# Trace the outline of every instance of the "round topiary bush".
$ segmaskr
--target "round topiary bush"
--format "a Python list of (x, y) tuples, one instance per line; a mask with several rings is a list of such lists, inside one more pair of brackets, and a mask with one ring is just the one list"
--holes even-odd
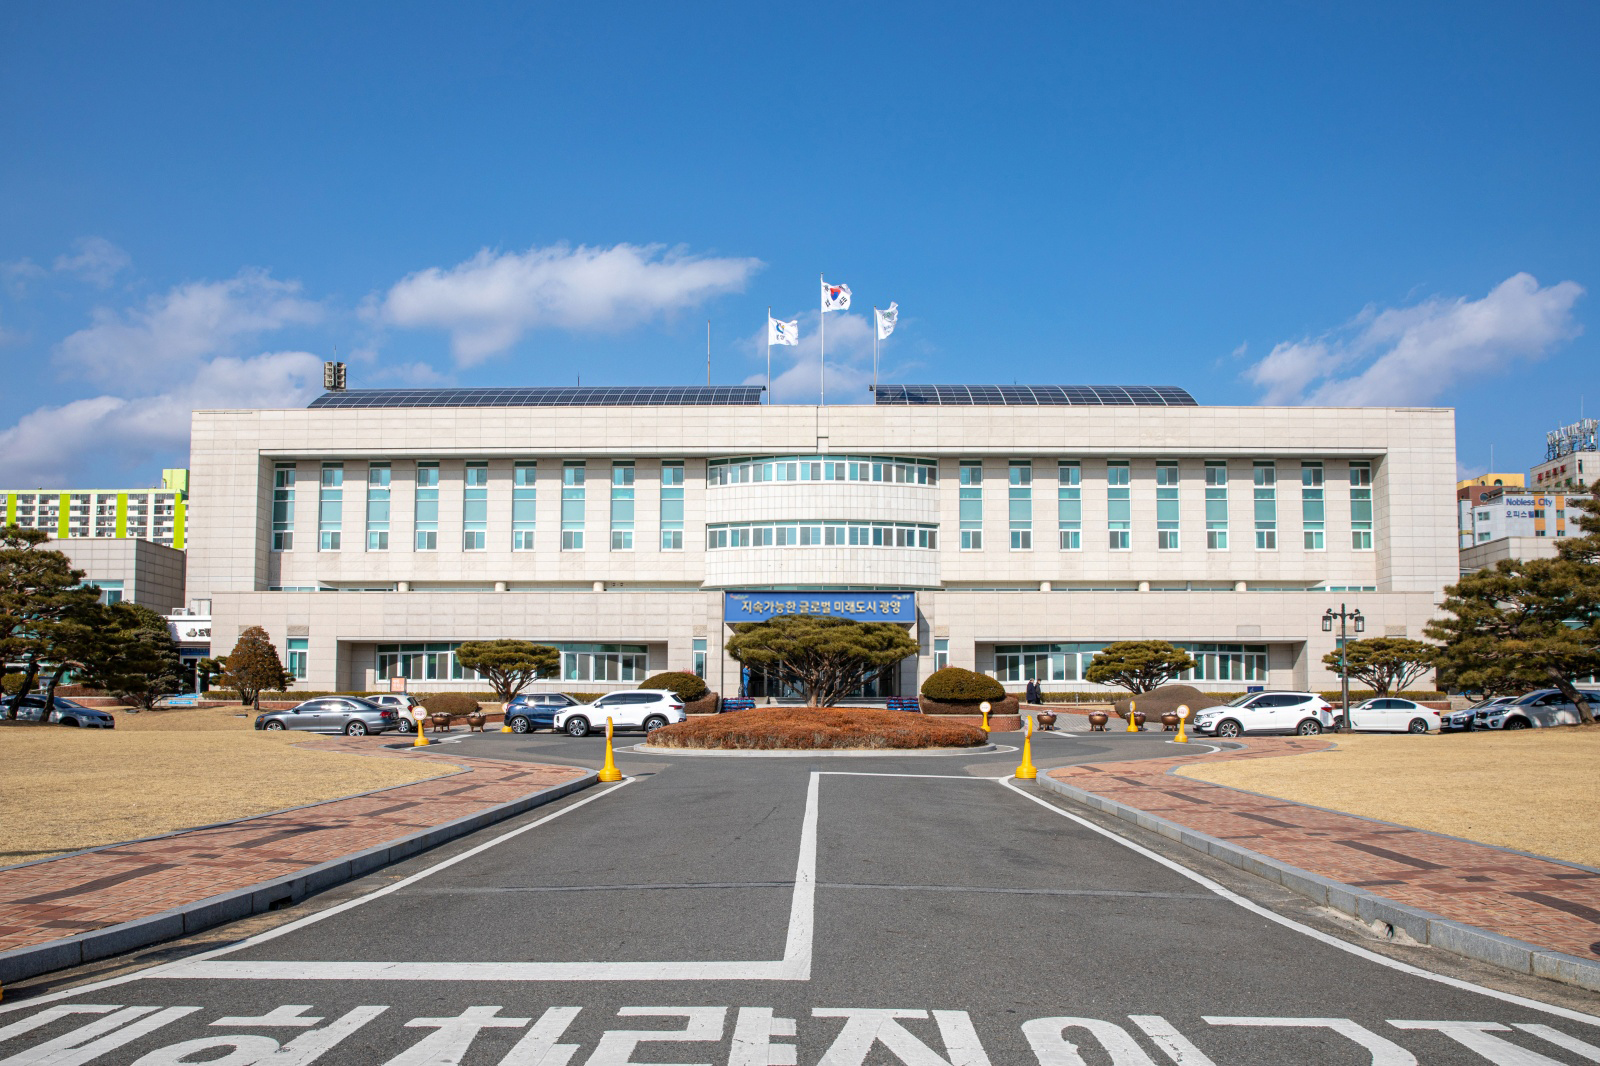
[(420, 701), (430, 714), (444, 714), (453, 717), (460, 717), (479, 711), (480, 707), (479, 701), (470, 694), (454, 692), (431, 693)]
[(931, 674), (924, 682), (920, 690), (922, 695), (933, 700), (956, 702), (1002, 700), (1006, 694), (1002, 685), (994, 679), (982, 674), (956, 667), (946, 667)]
[(665, 689), (671, 691), (687, 704), (699, 700), (706, 696), (709, 690), (705, 681), (693, 673), (686, 671), (670, 671), (660, 673), (648, 678), (640, 684), (639, 689)]

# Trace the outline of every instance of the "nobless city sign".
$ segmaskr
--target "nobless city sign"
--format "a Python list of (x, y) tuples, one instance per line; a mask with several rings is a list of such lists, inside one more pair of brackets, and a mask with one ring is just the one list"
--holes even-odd
[(724, 600), (724, 622), (758, 622), (782, 615), (809, 615), (841, 617), (859, 621), (886, 621), (910, 624), (915, 621), (915, 594), (911, 592), (859, 592), (837, 593), (809, 592), (726, 592)]

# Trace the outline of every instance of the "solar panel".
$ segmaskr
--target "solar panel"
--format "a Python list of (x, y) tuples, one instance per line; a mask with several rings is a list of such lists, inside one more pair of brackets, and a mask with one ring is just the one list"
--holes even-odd
[(309, 404), (312, 409), (536, 407), (552, 406), (593, 407), (659, 406), (751, 406), (761, 404), (764, 387), (757, 386), (629, 387), (526, 387), (431, 389), (374, 389), (324, 393)]
[(878, 385), (875, 392), (875, 403), (879, 405), (984, 406), (1199, 406), (1186, 390), (1174, 386), (1120, 385)]

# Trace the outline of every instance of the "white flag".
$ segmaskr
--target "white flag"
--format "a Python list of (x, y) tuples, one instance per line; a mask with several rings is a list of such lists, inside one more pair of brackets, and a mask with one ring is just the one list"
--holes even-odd
[(769, 315), (769, 344), (795, 346), (799, 343), (798, 328), (798, 319), (786, 322), (774, 319)]
[(823, 312), (847, 310), (850, 306), (851, 298), (851, 291), (847, 285), (828, 285), (824, 280), (821, 291), (822, 303), (821, 308)]
[(875, 309), (878, 340), (887, 339), (893, 332), (897, 323), (898, 313), (898, 306), (896, 302), (892, 302), (887, 310)]

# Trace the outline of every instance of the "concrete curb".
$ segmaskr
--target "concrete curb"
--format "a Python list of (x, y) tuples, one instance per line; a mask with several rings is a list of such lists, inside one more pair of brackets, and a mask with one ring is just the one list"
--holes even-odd
[(1419, 943), (1526, 974), (1542, 977), (1600, 992), (1600, 962), (1562, 953), (1465, 924), (1284, 863), (1149, 813), (1063, 783), (1045, 774), (1036, 779), (1042, 788), (1136, 825), (1265, 879), (1368, 924), (1384, 924), (1404, 932)]
[(1014, 746), (991, 744), (970, 748), (882, 749), (701, 749), (656, 747), (641, 743), (620, 750), (639, 754), (702, 757), (746, 757), (769, 758), (836, 757), (944, 757), (956, 755), (990, 755), (1020, 750)]
[(70, 937), (0, 953), (0, 985), (86, 963), (296, 903), (309, 896), (372, 871), (587, 788), (598, 780), (598, 772), (591, 771), (578, 778), (507, 802), (292, 874), (193, 902), (157, 914)]

